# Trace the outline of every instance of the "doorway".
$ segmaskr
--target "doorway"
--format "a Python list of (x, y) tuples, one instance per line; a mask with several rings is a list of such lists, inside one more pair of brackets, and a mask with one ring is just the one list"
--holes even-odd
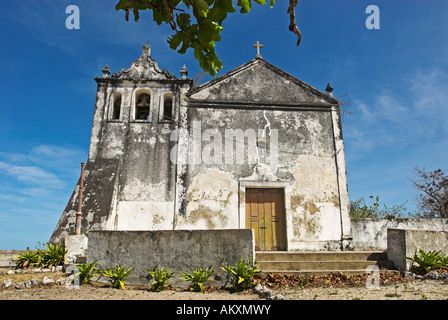
[(286, 228), (285, 217), (284, 194), (284, 189), (280, 188), (246, 188), (246, 201), (245, 205), (246, 215), (246, 228), (252, 228), (255, 232), (255, 250), (260, 251), (277, 251), (286, 250)]

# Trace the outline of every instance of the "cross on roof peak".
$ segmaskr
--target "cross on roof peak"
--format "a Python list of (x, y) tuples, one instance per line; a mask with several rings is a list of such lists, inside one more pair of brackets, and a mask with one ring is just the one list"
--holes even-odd
[(254, 45), (252, 46), (257, 48), (257, 53), (256, 58), (262, 58), (261, 54), (260, 53), (260, 48), (263, 48), (263, 44), (260, 44), (258, 40), (256, 44), (252, 44)]
[(151, 42), (147, 40), (148, 41), (143, 42), (148, 46)]

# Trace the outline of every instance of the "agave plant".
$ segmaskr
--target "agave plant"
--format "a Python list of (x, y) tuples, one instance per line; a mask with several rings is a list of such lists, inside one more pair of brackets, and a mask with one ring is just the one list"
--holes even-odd
[(419, 256), (416, 252), (413, 257), (405, 257), (408, 259), (416, 263), (427, 273), (436, 268), (448, 268), (448, 258), (441, 251), (437, 251), (433, 250), (433, 251), (426, 252), (421, 249), (419, 251)]
[(155, 281), (151, 283), (151, 290), (157, 292), (163, 290), (166, 286), (166, 282), (172, 277), (174, 273), (173, 273), (172, 269), (168, 268), (163, 268), (163, 266), (160, 270), (158, 267), (154, 267), (152, 270), (148, 270), (148, 272), (152, 278), (154, 278)]
[(250, 259), (245, 263), (241, 257), (240, 262), (235, 262), (233, 266), (221, 267), (221, 269), (230, 273), (231, 277), (231, 282), (232, 286), (235, 291), (242, 291), (247, 289), (251, 287), (253, 283), (252, 282), (253, 276), (260, 272), (257, 265), (250, 267), (252, 259)]
[(39, 265), (39, 266), (44, 267), (58, 266), (64, 263), (65, 253), (66, 255), (67, 251), (64, 244), (60, 243), (54, 245), (50, 243), (46, 243), (46, 250), (38, 250), (37, 252), (40, 258)]
[(15, 269), (24, 268), (38, 265), (40, 260), (40, 256), (37, 251), (26, 250), (26, 251), (22, 253), (18, 256), (17, 257), (12, 259), (12, 260), (17, 262), (16, 263)]
[(109, 278), (109, 281), (114, 288), (120, 288), (124, 290), (125, 290), (125, 281), (130, 274), (133, 268), (129, 267), (122, 267), (118, 265), (112, 269), (102, 270), (101, 273)]
[(184, 277), (179, 278), (191, 282), (190, 288), (191, 287), (193, 291), (198, 292), (203, 292), (203, 285), (206, 281), (211, 280), (210, 278), (216, 271), (213, 270), (213, 267), (208, 268), (204, 269), (202, 268), (203, 267), (192, 270), (191, 269), (192, 274), (181, 272), (181, 273)]
[(80, 283), (81, 285), (86, 284), (90, 282), (94, 276), (99, 275), (100, 273), (97, 269), (97, 261), (93, 259), (90, 263), (86, 264), (81, 264), (77, 266), (79, 270), (79, 277)]

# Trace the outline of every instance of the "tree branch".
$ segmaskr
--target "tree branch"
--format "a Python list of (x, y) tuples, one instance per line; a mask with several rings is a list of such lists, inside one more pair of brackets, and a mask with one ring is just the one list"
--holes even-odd
[(290, 21), (289, 30), (296, 34), (298, 38), (297, 44), (295, 45), (299, 46), (301, 42), (301, 37), (302, 39), (301, 33), (296, 23), (295, 8), (298, 4), (299, 0), (290, 0), (289, 2), (289, 6), (287, 10), (287, 12), (290, 16)]

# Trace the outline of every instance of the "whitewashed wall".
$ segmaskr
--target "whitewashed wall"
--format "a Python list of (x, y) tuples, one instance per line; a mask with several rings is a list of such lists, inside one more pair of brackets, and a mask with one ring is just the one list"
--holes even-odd
[(418, 230), (441, 231), (448, 231), (448, 219), (432, 218), (408, 219), (390, 219), (371, 218), (367, 219), (351, 219), (351, 229), (353, 236), (353, 243), (355, 250), (387, 250), (387, 229), (401, 229)]

